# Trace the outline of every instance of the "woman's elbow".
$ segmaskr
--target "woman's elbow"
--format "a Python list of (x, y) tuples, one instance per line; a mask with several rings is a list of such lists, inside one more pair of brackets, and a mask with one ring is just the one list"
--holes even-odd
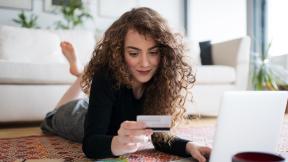
[(88, 145), (83, 141), (82, 148), (83, 153), (87, 156), (85, 157), (92, 158), (98, 158), (96, 157), (95, 156), (95, 155), (92, 150), (93, 149), (90, 149)]

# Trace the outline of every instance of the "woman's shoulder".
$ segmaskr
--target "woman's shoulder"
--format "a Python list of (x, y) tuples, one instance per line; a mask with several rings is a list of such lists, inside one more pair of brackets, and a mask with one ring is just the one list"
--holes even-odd
[(113, 75), (107, 68), (101, 67), (102, 68), (98, 68), (95, 72), (93, 77), (93, 81), (107, 83), (113, 83), (115, 79), (112, 78), (114, 78)]
[(113, 97), (114, 96), (115, 96), (117, 91), (113, 88), (115, 84), (115, 80), (114, 82), (113, 77), (111, 74), (107, 69), (103, 68), (99, 69), (97, 69), (94, 73), (91, 86), (91, 90), (90, 94), (93, 93), (101, 94), (105, 94)]

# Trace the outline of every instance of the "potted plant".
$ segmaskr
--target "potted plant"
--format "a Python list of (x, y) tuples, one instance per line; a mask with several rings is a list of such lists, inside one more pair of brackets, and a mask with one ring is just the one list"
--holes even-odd
[(18, 14), (18, 18), (17, 19), (13, 19), (14, 23), (15, 21), (16, 23), (21, 25), (21, 27), (28, 28), (39, 28), (37, 24), (37, 21), (38, 17), (36, 15), (32, 14), (31, 14), (29, 19), (24, 12), (25, 11), (20, 11), (22, 12)]
[(272, 70), (272, 66), (271, 61), (269, 55), (269, 50), (271, 46), (271, 41), (268, 45), (267, 49), (260, 55), (256, 56), (254, 67), (253, 75), (252, 80), (253, 85), (256, 90), (279, 90), (279, 88), (277, 84), (277, 79), (275, 76), (275, 75)]
[(263, 54), (259, 55), (259, 54), (255, 56), (254, 63), (254, 67), (252, 81), (255, 90), (288, 90), (288, 71), (283, 66), (272, 63), (272, 59), (274, 59), (273, 57), (269, 55), (269, 50), (271, 47), (271, 41)]
[(62, 0), (61, 3), (61, 12), (64, 19), (64, 21), (57, 21), (56, 24), (56, 29), (64, 29), (66, 30), (71, 29), (75, 29), (75, 27), (82, 25), (83, 25), (85, 19), (93, 19), (92, 15), (89, 12), (85, 7), (82, 1), (80, 0)]

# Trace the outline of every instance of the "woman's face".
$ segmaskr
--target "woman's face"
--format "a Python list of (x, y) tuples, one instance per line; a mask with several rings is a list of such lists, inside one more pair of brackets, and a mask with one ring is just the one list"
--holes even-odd
[(125, 38), (124, 49), (124, 55), (125, 61), (128, 67), (128, 69), (133, 78), (133, 81), (139, 84), (142, 84), (147, 82), (152, 78), (156, 71), (158, 67), (160, 59), (160, 53), (159, 48), (156, 44), (156, 43), (152, 38), (147, 36), (141, 35), (136, 31), (129, 29)]

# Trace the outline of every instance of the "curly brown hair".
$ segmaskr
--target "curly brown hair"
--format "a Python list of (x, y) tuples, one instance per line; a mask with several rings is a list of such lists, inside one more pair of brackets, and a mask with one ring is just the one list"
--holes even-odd
[(131, 77), (124, 59), (124, 43), (127, 32), (132, 29), (136, 31), (142, 35), (150, 37), (154, 39), (160, 50), (160, 62), (157, 71), (148, 83), (145, 83), (145, 93), (146, 95), (144, 103), (144, 113), (152, 115), (173, 115), (173, 124), (174, 126), (179, 119), (183, 119), (183, 115), (185, 111), (184, 105), (186, 97), (188, 93), (188, 89), (192, 87), (195, 81), (195, 77), (190, 66), (183, 60), (184, 49), (181, 37), (177, 34), (173, 34), (167, 25), (166, 21), (155, 11), (149, 8), (142, 7), (133, 9), (125, 13), (108, 28), (104, 35), (104, 37), (97, 45), (95, 49), (91, 60), (85, 69), (81, 84), (83, 91), (88, 94), (91, 86), (93, 76), (97, 70), (103, 67), (107, 68), (112, 71), (118, 86), (121, 85), (125, 85), (129, 87), (131, 82)]

